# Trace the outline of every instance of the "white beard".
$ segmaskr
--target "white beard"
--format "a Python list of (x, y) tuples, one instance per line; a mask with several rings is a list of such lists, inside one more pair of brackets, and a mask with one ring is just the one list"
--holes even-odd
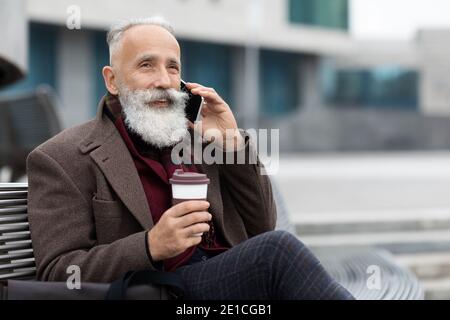
[[(188, 133), (188, 126), (185, 111), (185, 105), (188, 97), (187, 93), (173, 89), (151, 89), (131, 90), (123, 85), (119, 87), (119, 99), (121, 103), (124, 116), (124, 122), (129, 129), (140, 136), (144, 141), (159, 148), (170, 147), (181, 141)], [(166, 99), (170, 101), (167, 107), (153, 107), (148, 105), (159, 99)]]

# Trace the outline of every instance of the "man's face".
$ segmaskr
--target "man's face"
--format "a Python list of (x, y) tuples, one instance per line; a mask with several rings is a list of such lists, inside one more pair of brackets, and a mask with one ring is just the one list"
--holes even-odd
[[(117, 77), (117, 81), (131, 90), (150, 89), (167, 89), (171, 88), (179, 90), (180, 86), (180, 47), (175, 37), (162, 27), (151, 25), (142, 25), (132, 27), (124, 32), (119, 48), (112, 57), (113, 63), (113, 68)], [(164, 101), (158, 101), (153, 103), (153, 107), (166, 107), (168, 104)]]
[(174, 145), (187, 135), (187, 121), (184, 108), (188, 97), (187, 93), (180, 91), (180, 49), (176, 40), (168, 31), (161, 27), (149, 25), (144, 25), (133, 27), (124, 32), (121, 42), (112, 57), (112, 68), (108, 66), (103, 69), (105, 80), (109, 91), (113, 94), (117, 94), (121, 104), (124, 117), (125, 125), (132, 131), (136, 133), (145, 141), (160, 148)]

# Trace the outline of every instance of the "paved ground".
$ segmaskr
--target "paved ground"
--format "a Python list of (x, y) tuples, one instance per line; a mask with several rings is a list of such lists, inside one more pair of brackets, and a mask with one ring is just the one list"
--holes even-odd
[(399, 264), (409, 268), (417, 275), (429, 299), (450, 299), (450, 152), (416, 152), (414, 153), (380, 153), (316, 155), (300, 154), (281, 155), (278, 174), (272, 177), (277, 183), (285, 199), (290, 215), (296, 226), (296, 233), (310, 248), (317, 249), (326, 247), (345, 248), (356, 246), (375, 246), (387, 249), (393, 253)]
[(290, 212), (294, 217), (322, 212), (335, 214), (353, 212), (372, 214), (379, 210), (387, 211), (401, 209), (403, 213), (408, 209), (416, 209), (450, 208), (450, 152), (432, 152), (430, 153), (396, 153), (309, 155), (293, 154), (280, 156), (279, 172), (272, 177), (277, 181), (286, 200)]

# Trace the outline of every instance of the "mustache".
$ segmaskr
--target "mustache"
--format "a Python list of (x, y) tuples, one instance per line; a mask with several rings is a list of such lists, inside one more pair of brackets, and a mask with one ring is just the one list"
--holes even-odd
[(174, 103), (178, 104), (182, 104), (184, 105), (188, 97), (187, 93), (172, 88), (168, 89), (154, 88), (152, 89), (143, 89), (135, 90), (134, 93), (138, 95), (142, 100), (143, 102), (147, 103), (151, 103), (155, 102), (159, 100), (167, 100), (170, 106), (174, 104)]

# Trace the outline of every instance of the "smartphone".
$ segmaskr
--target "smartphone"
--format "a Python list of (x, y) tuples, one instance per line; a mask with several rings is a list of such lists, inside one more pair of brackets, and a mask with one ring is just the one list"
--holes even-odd
[(185, 110), (187, 119), (191, 121), (193, 124), (199, 118), (200, 114), (200, 110), (202, 105), (203, 99), (201, 96), (193, 94), (191, 92), (186, 86), (186, 85), (185, 81), (181, 80), (180, 89), (185, 92), (189, 95), (188, 99), (186, 103), (186, 108)]

